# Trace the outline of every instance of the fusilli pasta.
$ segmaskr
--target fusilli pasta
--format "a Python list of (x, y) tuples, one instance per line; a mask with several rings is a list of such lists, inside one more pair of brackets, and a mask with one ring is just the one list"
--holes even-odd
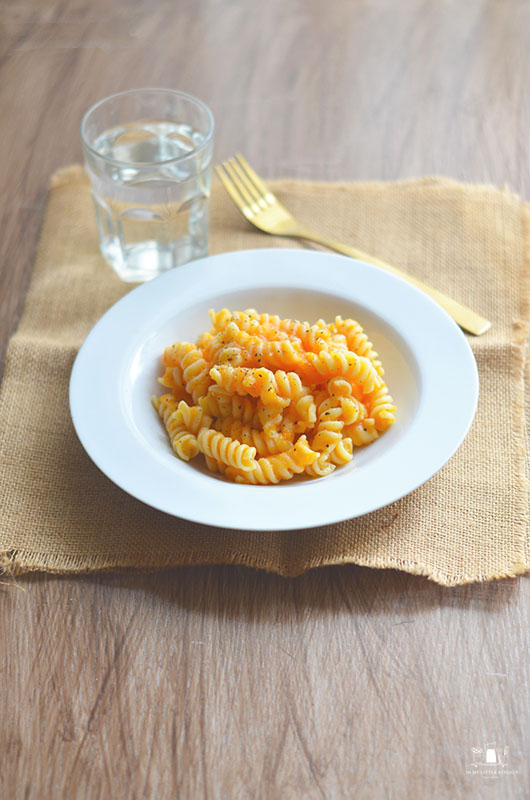
[(209, 311), (212, 327), (200, 334), (195, 343), (178, 341), (165, 348), (162, 358), (164, 372), (158, 380), (168, 392), (160, 397), (153, 397), (153, 403), (163, 421), (175, 454), (186, 461), (202, 453), (208, 469), (238, 483), (274, 484), (302, 473), (309, 477), (324, 477), (352, 460), (354, 448), (369, 445), (394, 423), (396, 409), (383, 378), (383, 368), (366, 334), (356, 321), (338, 316), (328, 325), (322, 318), (311, 324), (249, 309), (245, 311)]

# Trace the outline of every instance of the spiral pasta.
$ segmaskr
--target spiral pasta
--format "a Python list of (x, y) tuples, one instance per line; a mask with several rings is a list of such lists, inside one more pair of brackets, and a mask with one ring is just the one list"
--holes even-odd
[(209, 428), (204, 427), (199, 431), (197, 439), (199, 450), (210, 457), (223, 464), (234, 467), (240, 470), (253, 470), (255, 463), (256, 448), (249, 446)]
[(212, 382), (209, 373), (208, 364), (204, 358), (201, 350), (191, 343), (181, 342), (177, 342), (165, 350), (163, 358), (165, 363), (174, 368), (176, 367), (180, 369), (184, 385), (186, 390), (193, 398), (196, 403), (200, 397), (204, 395), (208, 387)]
[(380, 376), (384, 375), (384, 370), (381, 363), (378, 359), (377, 353), (372, 349), (372, 345), (359, 323), (351, 319), (344, 320), (341, 316), (337, 316), (334, 322), (330, 327), (339, 334), (342, 334), (345, 338), (348, 350), (352, 351), (358, 355), (369, 358)]
[(212, 424), (212, 419), (203, 413), (202, 409), (195, 406), (190, 407), (185, 401), (178, 402), (174, 396), (167, 394), (159, 398), (153, 398), (153, 403), (163, 420), (175, 453), (182, 459), (186, 461), (196, 456), (199, 452), (199, 447), (196, 435), (200, 429), (207, 428)]
[(314, 462), (318, 455), (309, 446), (305, 436), (301, 436), (286, 452), (261, 458), (257, 460), (255, 468), (243, 472), (236, 468), (231, 467), (226, 470), (226, 474), (237, 482), (259, 484), (277, 483), (283, 480), (289, 480), (295, 474), (303, 472), (306, 466)]
[(274, 428), (267, 430), (260, 430), (233, 418), (228, 417), (223, 419), (219, 419), (214, 422), (214, 428), (226, 436), (239, 441), (244, 444), (255, 447), (257, 454), (261, 456), (274, 454), (289, 449), (292, 443), (293, 433), (285, 432), (281, 432)]
[(186, 390), (181, 368), (177, 366), (174, 367), (166, 367), (163, 376), (158, 378), (158, 382), (163, 386), (170, 389), (175, 399), (193, 403), (193, 399)]
[(340, 376), (359, 384), (363, 392), (368, 393), (379, 387), (382, 381), (371, 361), (367, 358), (348, 351), (343, 352), (335, 350), (330, 352), (322, 351), (318, 354), (312, 353), (307, 354), (308, 367), (303, 371), (309, 381), (315, 383), (324, 379), (336, 376)]
[(251, 425), (255, 427), (259, 425), (259, 419), (258, 410), (255, 401), (251, 398), (233, 394), (222, 387), (215, 384), (209, 387), (206, 394), (199, 399), (199, 405), (205, 412), (213, 417), (218, 417), (225, 418), (230, 417)]
[(210, 377), (220, 386), (229, 392), (259, 397), (264, 405), (282, 408), (292, 405), (294, 412), (302, 419), (312, 423), (316, 422), (316, 409), (313, 397), (308, 387), (304, 386), (297, 372), (286, 372), (282, 370), (272, 371), (266, 368), (248, 368), (225, 366), (213, 367), (210, 371)]
[(186, 462), (202, 453), (208, 469), (238, 483), (261, 485), (278, 483), (302, 473), (311, 478), (322, 478), (352, 461), (354, 448), (371, 444), (394, 423), (396, 407), (383, 379), (383, 368), (366, 334), (356, 321), (338, 316), (329, 324), (320, 318), (313, 324), (249, 309), (245, 311), (209, 311), (212, 327), (200, 334), (195, 343), (178, 341), (165, 348), (162, 358), (164, 372), (158, 380), (168, 392), (152, 401), (163, 421), (174, 453)]
[(395, 418), (394, 413), (396, 409), (391, 397), (388, 393), (387, 387), (384, 385), (374, 391), (369, 398), (370, 406), (370, 415), (373, 419), (376, 427), (379, 432), (386, 430), (394, 422)]

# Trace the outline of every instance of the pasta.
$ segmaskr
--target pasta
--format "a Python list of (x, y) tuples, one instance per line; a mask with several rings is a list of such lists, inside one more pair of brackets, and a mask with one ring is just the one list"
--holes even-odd
[(175, 455), (186, 462), (202, 454), (208, 469), (238, 483), (265, 485), (287, 480), (298, 474), (320, 479), (353, 460), (355, 448), (367, 446), (381, 436), (394, 422), (396, 408), (383, 378), (384, 372), (378, 356), (359, 323), (338, 316), (329, 324), (320, 318), (313, 324), (253, 310), (233, 311), (224, 308), (219, 311), (210, 310), (212, 327), (200, 334), (195, 342), (178, 341), (165, 348), (162, 358), (163, 373), (158, 380), (167, 392), (151, 400), (164, 424)]
[(259, 430), (243, 423), (239, 420), (228, 417), (214, 421), (214, 428), (230, 438), (235, 439), (242, 443), (255, 447), (257, 453), (261, 456), (270, 455), (289, 449), (292, 444), (293, 434), (281, 432), (273, 428), (270, 430)]
[(199, 451), (199, 446), (196, 435), (200, 430), (209, 428), (213, 420), (204, 414), (201, 408), (194, 406), (190, 407), (184, 400), (179, 402), (172, 395), (166, 394), (159, 398), (153, 398), (153, 402), (166, 427), (174, 451), (180, 458), (187, 461), (197, 455)]
[(199, 431), (197, 439), (199, 450), (203, 453), (219, 462), (238, 469), (246, 471), (254, 468), (255, 462), (256, 448), (242, 443), (207, 427), (204, 427)]
[(318, 456), (309, 446), (305, 436), (301, 436), (297, 441), (288, 451), (258, 459), (254, 468), (245, 472), (229, 467), (226, 471), (227, 476), (232, 478), (237, 482), (260, 484), (277, 483), (281, 480), (289, 480), (295, 474), (304, 472), (305, 467), (313, 463)]

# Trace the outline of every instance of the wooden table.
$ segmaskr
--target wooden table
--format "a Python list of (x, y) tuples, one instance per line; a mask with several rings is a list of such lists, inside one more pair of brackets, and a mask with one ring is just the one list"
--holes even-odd
[[(136, 798), (521, 798), (530, 796), (529, 687), (528, 683), (530, 584), (527, 578), (446, 590), (416, 576), (346, 566), (317, 570), (292, 581), (235, 567), (179, 569), (147, 575), (129, 574), (66, 578), (36, 576), (0, 586), (2, 690), (0, 737), (0, 796), (7, 799)], [(521, 0), (268, 0), (264, 3), (241, 0), (26, 0), (4, 0), (0, 13), (1, 203), (2, 219), (0, 297), (1, 353), (20, 316), (51, 172), (81, 158), (78, 128), (82, 112), (94, 101), (114, 91), (137, 86), (168, 86), (190, 91), (210, 103), (217, 121), (217, 160), (241, 149), (263, 175), (321, 179), (391, 179), (434, 173), (508, 186), (529, 198), (530, 62), (530, 4)], [(509, 749), (508, 774), (491, 780), (468, 774), (474, 748), (492, 742)]]

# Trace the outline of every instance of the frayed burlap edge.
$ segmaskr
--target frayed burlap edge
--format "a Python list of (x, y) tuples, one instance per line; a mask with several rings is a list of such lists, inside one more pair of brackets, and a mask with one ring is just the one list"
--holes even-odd
[[(24, 574), (43, 572), (59, 575), (75, 575), (101, 573), (123, 573), (132, 571), (146, 573), (160, 570), (178, 569), (182, 567), (233, 565), (248, 567), (290, 579), (298, 577), (314, 569), (329, 566), (353, 565), (377, 569), (393, 569), (424, 577), (440, 585), (451, 587), (478, 582), (514, 578), (527, 572), (530, 567), (524, 562), (515, 565), (513, 569), (493, 575), (456, 575), (429, 568), (419, 563), (385, 557), (385, 559), (371, 559), (353, 558), (349, 556), (312, 559), (303, 570), (293, 571), (283, 564), (274, 569), (262, 558), (251, 557), (247, 553), (237, 552), (223, 555), (222, 560), (208, 552), (171, 551), (165, 554), (157, 554), (157, 561), (151, 565), (145, 565), (145, 553), (121, 555), (115, 565), (109, 564), (108, 554), (98, 565), (97, 558), (90, 568), (80, 566), (76, 557), (65, 557), (64, 554), (53, 555), (12, 550), (0, 554), (0, 574), (13, 578)], [(43, 561), (47, 562), (46, 569), (42, 567)]]

